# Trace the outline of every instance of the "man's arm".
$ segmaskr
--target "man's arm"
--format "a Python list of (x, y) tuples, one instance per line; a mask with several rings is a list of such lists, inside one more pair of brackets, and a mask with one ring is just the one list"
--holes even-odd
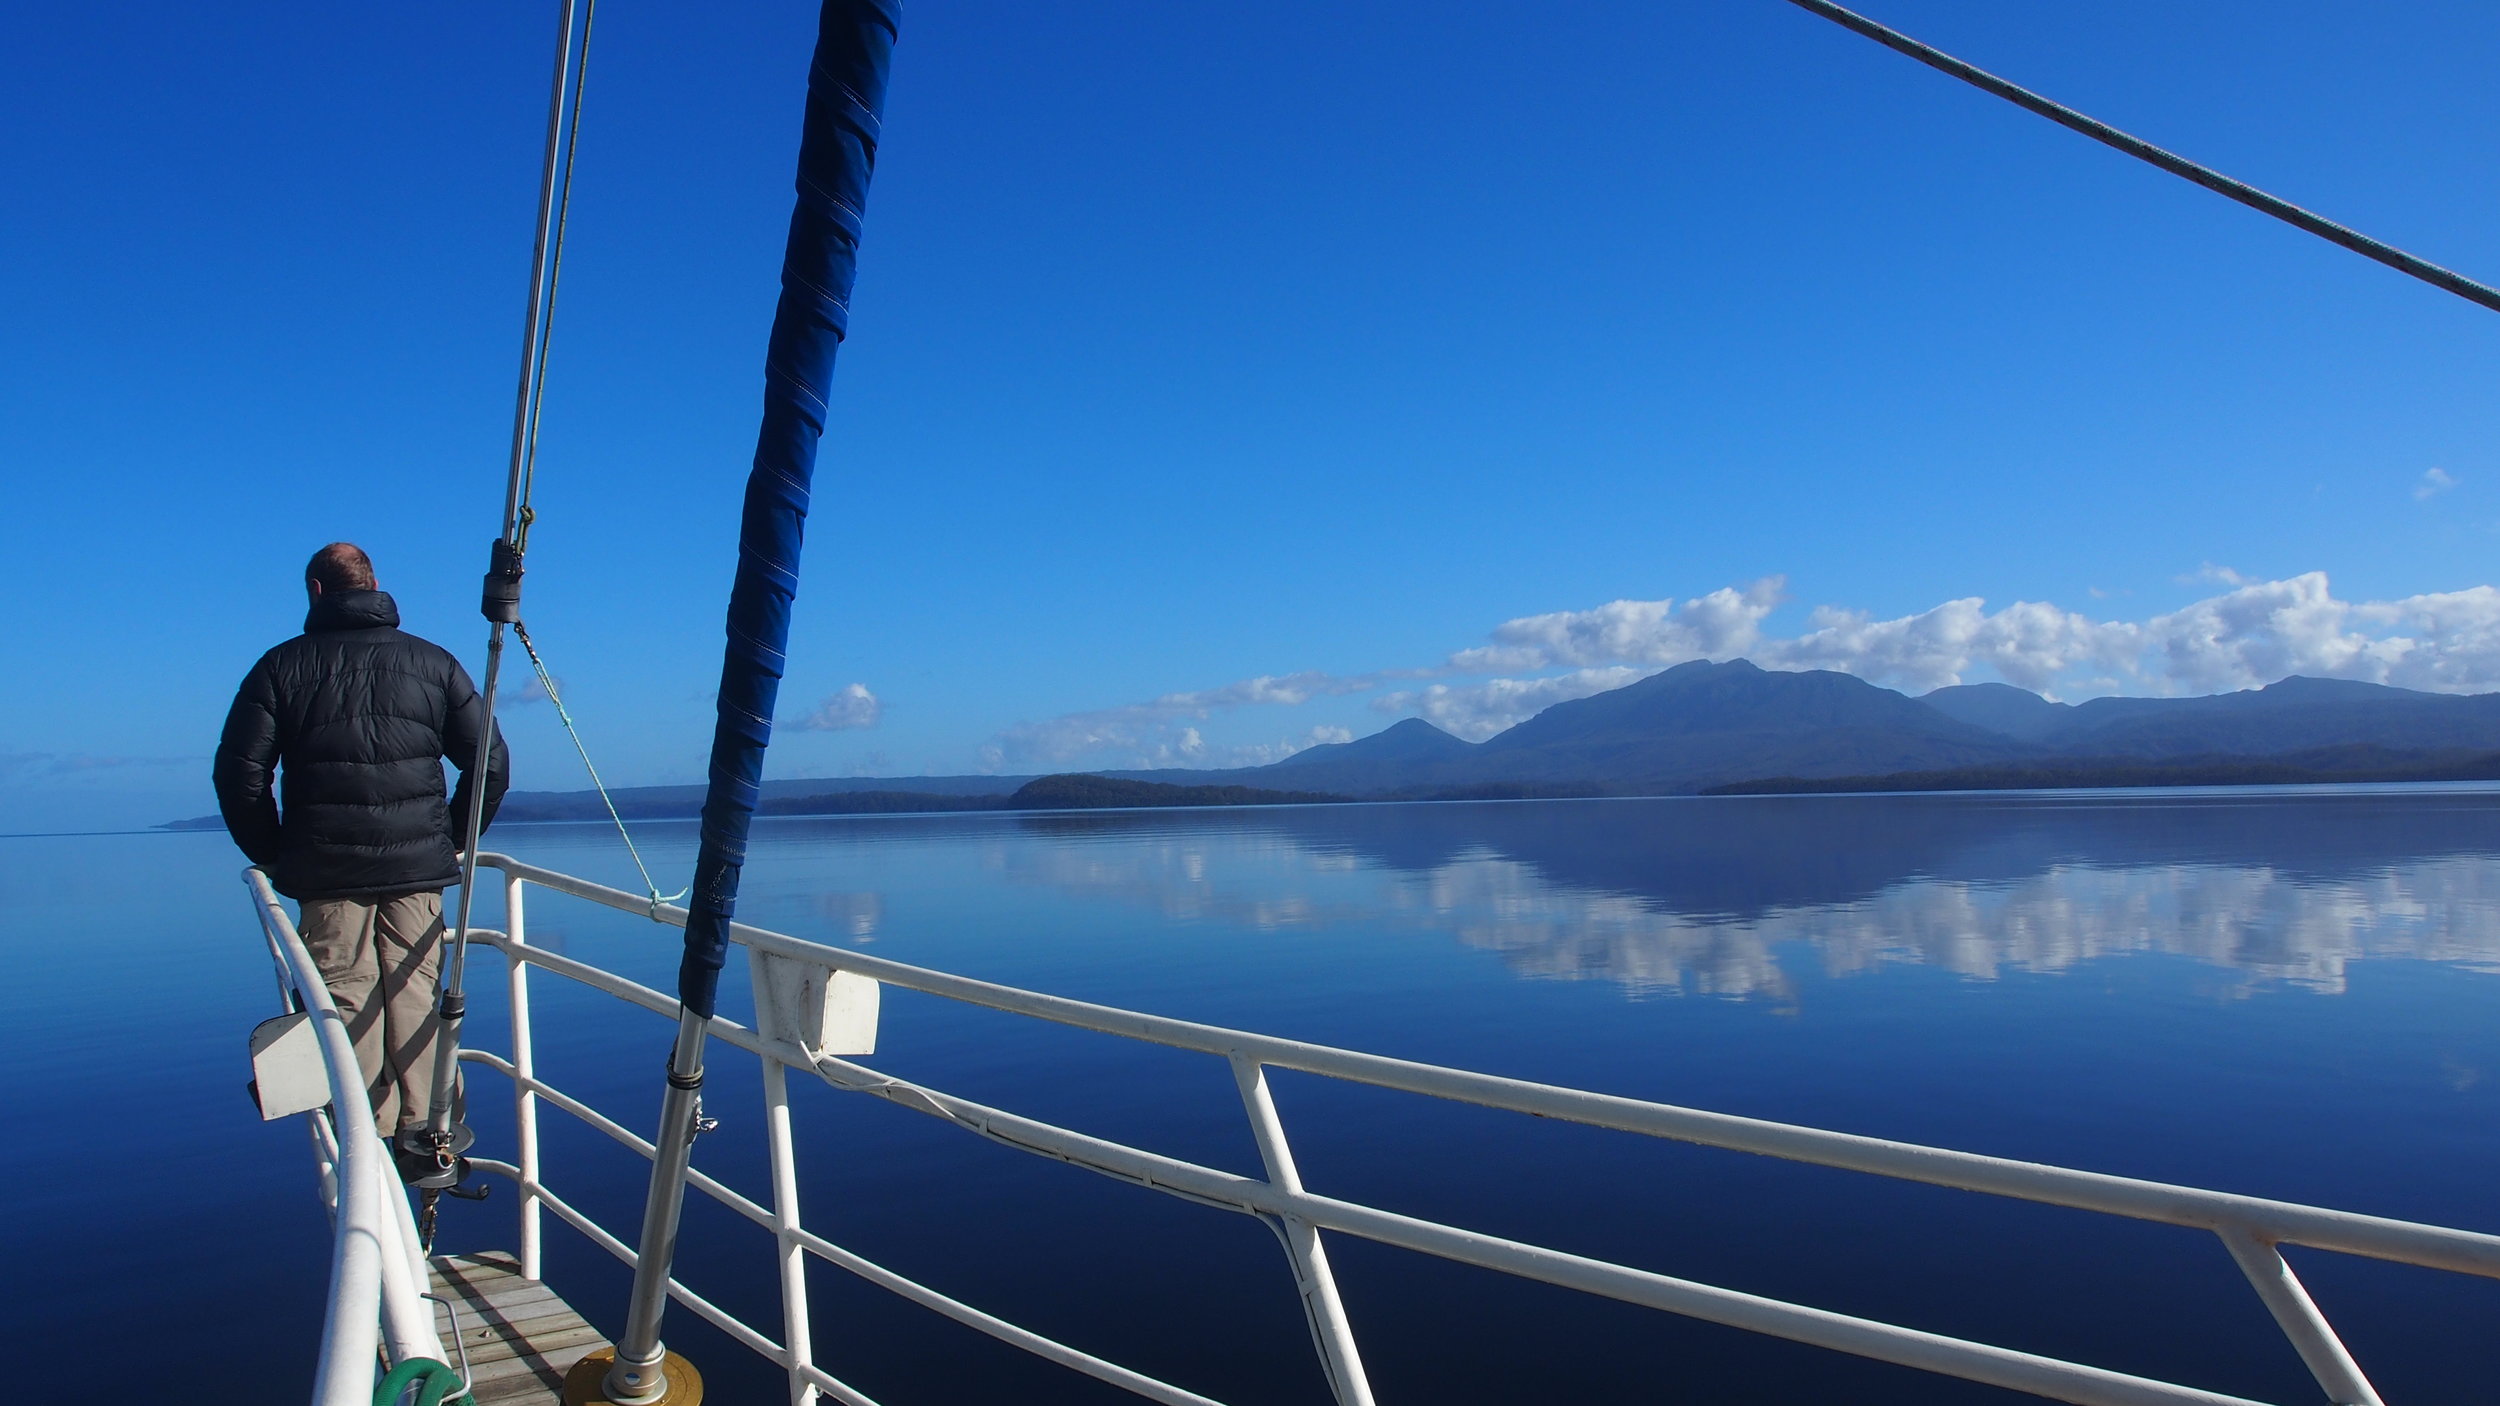
[[(479, 779), (474, 773), (480, 732), (485, 720), (484, 702), (462, 667), (454, 660), (451, 665), (446, 726), (443, 732), (446, 757), (460, 770), (460, 778), (450, 797), (450, 814), (455, 848), (465, 844), (468, 813)], [(484, 806), (481, 831), (492, 823), (508, 786), (508, 753), (497, 725), (484, 779)]]
[(281, 823), (274, 795), (274, 779), (282, 746), (272, 673), (265, 658), (245, 677), (227, 716), (213, 762), (212, 778), (223, 820), (232, 838), (253, 864), (267, 868), (280, 854)]

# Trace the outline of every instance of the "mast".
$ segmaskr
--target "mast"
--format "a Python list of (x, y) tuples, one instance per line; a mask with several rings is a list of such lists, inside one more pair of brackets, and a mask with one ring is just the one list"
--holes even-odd
[(681, 1021), (672, 1050), (627, 1324), (601, 1388), (608, 1401), (633, 1406), (670, 1399), (671, 1384), (660, 1330), (693, 1138), (700, 1132), (705, 1036), (724, 959), (781, 676), (815, 459), (824, 428), (834, 358), (846, 334), (862, 214), (877, 148), (891, 47), (899, 24), (899, 0), (824, 0), (808, 85), (793, 212), (765, 369), (764, 412), (744, 503), (708, 783), (679, 981)]

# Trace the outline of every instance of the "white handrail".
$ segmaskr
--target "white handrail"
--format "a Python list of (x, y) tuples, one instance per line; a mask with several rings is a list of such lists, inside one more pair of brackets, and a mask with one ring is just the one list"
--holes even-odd
[[(2500, 1236), (1742, 1117), (1431, 1065), (1126, 1010), (956, 976), (734, 923), (731, 938), (750, 947), (970, 1004), (1129, 1038), (1424, 1095), (1651, 1136), (2013, 1198), (2207, 1230), (2244, 1229), (2263, 1239), (2500, 1279)], [(515, 877), (682, 928), (683, 908), (650, 905), (648, 899), (490, 853), (480, 861)]]
[[(1317, 1231), (1325, 1229), (1722, 1324), (2087, 1406), (2257, 1406), (2245, 1399), (1727, 1290), (1401, 1215), (1304, 1191), (1261, 1071), (1269, 1065), (1457, 1101), (1711, 1146), (2205, 1230), (2218, 1235), (2332, 1403), (2378, 1406), (2377, 1395), (2275, 1247), (2284, 1242), (2500, 1278), (2500, 1236), (1801, 1127), (1451, 1069), (1140, 1013), (964, 978), (736, 924), (729, 936), (751, 949), (983, 1007), (1223, 1057), (1231, 1063), (1269, 1177), (1245, 1178), (991, 1108), (791, 1045), (716, 1016), (709, 1033), (764, 1059), (777, 1207), (768, 1210), (696, 1171), (689, 1183), (795, 1246), (1004, 1340), (1154, 1399), (1198, 1406), (1208, 1399), (1030, 1334), (869, 1263), (798, 1226), (785, 1100), (771, 1098), (785, 1066), (811, 1070), (833, 1087), (874, 1095), (1007, 1145), (1186, 1199), (1260, 1217), (1284, 1240), (1332, 1391), (1343, 1406), (1368, 1402), (1369, 1390)], [(685, 910), (489, 853), (479, 862), (502, 871), (512, 892), (530, 882), (679, 927)], [(509, 942), (492, 932), (479, 934), (518, 967), (534, 964), (674, 1019), (674, 999), (586, 963)], [(810, 1363), (802, 1336), (784, 1348), (742, 1322), (732, 1332), (788, 1370), (793, 1406), (805, 1406), (819, 1386), (847, 1403), (863, 1399)], [(648, 1156), (649, 1142), (493, 1055), (477, 1055), (534, 1094)], [(565, 1209), (565, 1218), (624, 1257), (624, 1244)], [(715, 1308), (672, 1282), (671, 1293), (726, 1328)], [(804, 1304), (785, 1299), (785, 1323), (803, 1321)]]
[(297, 1007), (309, 1014), (332, 1097), (330, 1105), (314, 1112), (316, 1153), (334, 1224), (332, 1265), (321, 1350), (312, 1399), (316, 1406), (372, 1406), (378, 1363), (386, 1353), (391, 1365), (417, 1358), (445, 1360), (431, 1307), (421, 1296), (428, 1280), (405, 1195), (375, 1124), (354, 1045), (316, 964), (262, 871), (253, 867), (243, 873), (282, 982)]
[[(2500, 1278), (2500, 1236), (1808, 1128), (1446, 1068), (1135, 1012), (955, 976), (738, 924), (729, 936), (750, 949), (982, 1007), (1222, 1057), (1230, 1063), (1268, 1176), (1242, 1177), (974, 1103), (715, 1018), (709, 1033), (763, 1059), (774, 1205), (764, 1207), (696, 1170), (688, 1183), (775, 1236), (781, 1248), (782, 1342), (671, 1280), (669, 1295), (786, 1370), (793, 1406), (806, 1406), (820, 1391), (853, 1406), (874, 1405), (811, 1361), (800, 1254), (804, 1252), (1024, 1350), (1172, 1406), (1217, 1406), (1205, 1397), (1037, 1335), (891, 1272), (805, 1229), (800, 1218), (784, 1071), (793, 1068), (956, 1125), (998, 1143), (1269, 1223), (1283, 1241), (1332, 1393), (1346, 1406), (1369, 1402), (1369, 1388), (1319, 1232), (1346, 1234), (1652, 1308), (2087, 1406), (2258, 1406), (2245, 1399), (1723, 1289), (1390, 1212), (1304, 1190), (1263, 1075), (1267, 1066), (1651, 1136), (2204, 1230), (2218, 1236), (2332, 1403), (2377, 1406), (2377, 1395), (2276, 1248), (2285, 1243)], [(524, 1166), (477, 1158), (475, 1166), (514, 1177), (530, 1220), (541, 1205), (630, 1264), (635, 1250), (549, 1191), (536, 1164), (538, 1107), (569, 1113), (647, 1158), (651, 1142), (539, 1078), (531, 1067), (525, 968), (537, 966), (675, 1020), (677, 1001), (613, 973), (489, 930), (476, 932), (512, 965), (514, 1060), (470, 1050), (462, 1058), (513, 1077)], [(526, 883), (683, 927), (685, 910), (489, 852), (478, 863), (502, 871), (516, 929)]]

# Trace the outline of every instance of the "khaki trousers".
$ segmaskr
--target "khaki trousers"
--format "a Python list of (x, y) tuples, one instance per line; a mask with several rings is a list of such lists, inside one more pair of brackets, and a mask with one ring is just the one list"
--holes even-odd
[[(299, 932), (319, 968), (352, 1039), (379, 1130), (387, 1139), (401, 1128), (425, 1123), (431, 1107), (434, 1065), (441, 1029), (434, 1002), (444, 936), (441, 891), (430, 890), (370, 897), (302, 900)], [(454, 1118), (459, 1117), (460, 1090), (454, 1086)]]

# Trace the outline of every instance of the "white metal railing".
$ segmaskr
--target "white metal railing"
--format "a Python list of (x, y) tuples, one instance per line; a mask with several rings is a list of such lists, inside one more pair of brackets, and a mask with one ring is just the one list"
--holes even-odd
[(368, 1094), (349, 1034), (315, 962), (265, 876), (255, 867), (244, 872), (276, 968), (282, 1005), (309, 1015), (331, 1096), (329, 1104), (308, 1114), (323, 1199), (333, 1221), (334, 1239), (324, 1330), (313, 1395), (314, 1406), (372, 1406), (378, 1362), (395, 1365), (413, 1359), (445, 1360), (432, 1308), (425, 1298), (429, 1275), (406, 1195), (370, 1111)]
[[(1264, 1074), (1270, 1067), (1650, 1136), (2209, 1231), (2229, 1252), (2331, 1403), (2378, 1406), (2380, 1399), (2276, 1248), (2286, 1243), (2500, 1279), (2500, 1236), (1825, 1131), (1462, 1071), (1107, 1007), (941, 973), (737, 924), (730, 937), (754, 953), (987, 1008), (1220, 1057), (1230, 1063), (1267, 1175), (1246, 1177), (1084, 1134), (952, 1096), (718, 1017), (709, 1033), (762, 1059), (773, 1204), (764, 1206), (696, 1170), (689, 1183), (777, 1237), (783, 1306), (780, 1341), (671, 1280), (675, 1300), (786, 1370), (793, 1406), (824, 1393), (854, 1406), (875, 1404), (819, 1367), (810, 1354), (804, 1256), (811, 1255), (994, 1337), (1158, 1402), (1213, 1406), (1209, 1399), (1027, 1331), (881, 1267), (805, 1229), (800, 1215), (787, 1090), (789, 1069), (938, 1118), (995, 1141), (1191, 1201), (1256, 1216), (1279, 1234), (1301, 1293), (1322, 1367), (1341, 1406), (1368, 1406), (1372, 1396), (1319, 1232), (1323, 1229), (1691, 1317), (2085, 1406), (2255, 1406), (2245, 1399), (1701, 1284), (1315, 1194), (1302, 1186)], [(526, 942), (524, 888), (532, 884), (681, 927), (685, 910), (491, 853), (480, 862), (504, 873), (508, 931), (474, 933), (509, 959), (512, 1057), (467, 1050), (462, 1058), (510, 1075), (516, 1088), (516, 1162), (472, 1161), (518, 1182), (522, 1272), (539, 1276), (542, 1207), (631, 1265), (636, 1251), (548, 1190), (539, 1161), (536, 1118), (542, 1100), (649, 1157), (651, 1142), (537, 1077), (531, 1059), (528, 969), (538, 967), (675, 1020), (679, 1003), (658, 991)]]

